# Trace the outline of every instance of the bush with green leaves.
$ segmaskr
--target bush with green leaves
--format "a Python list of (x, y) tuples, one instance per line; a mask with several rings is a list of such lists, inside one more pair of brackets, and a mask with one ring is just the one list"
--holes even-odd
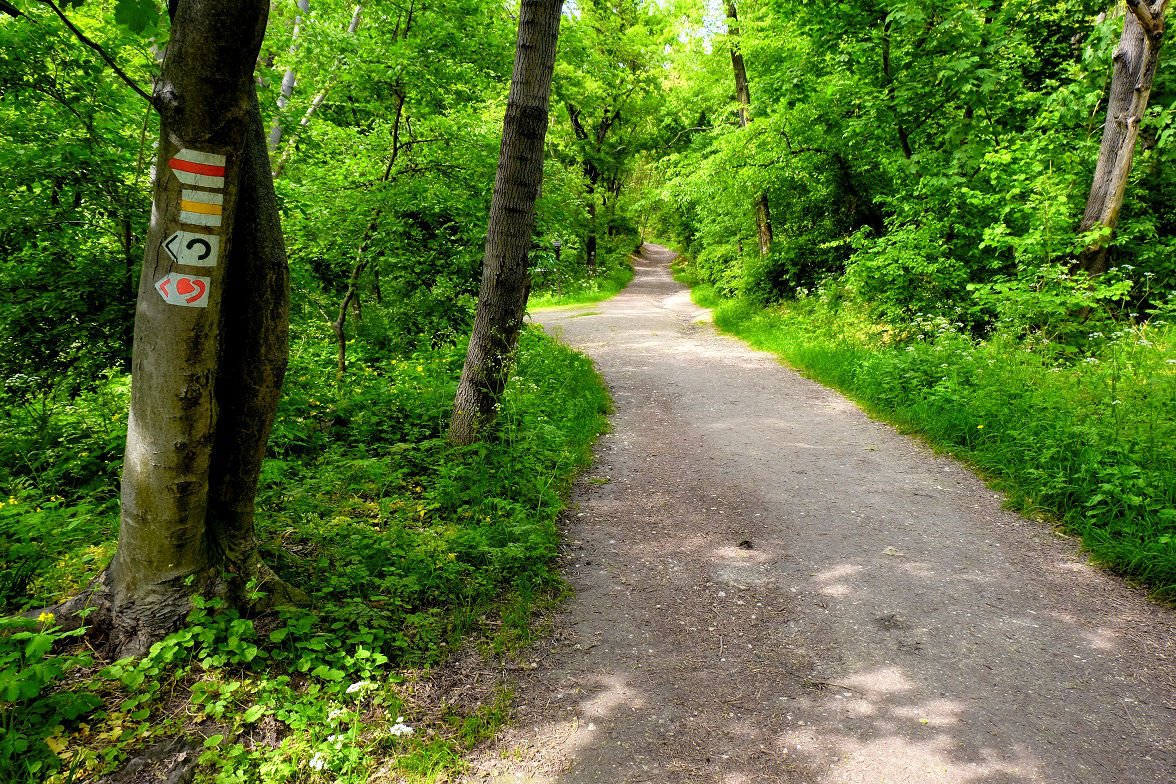
[[(266, 560), (312, 596), (309, 608), (258, 618), (244, 618), (215, 598), (197, 599), (187, 626), (154, 646), (145, 660), (113, 663), (101, 675), (70, 650), (73, 640), (42, 629), (0, 638), (0, 652), (9, 684), (40, 683), (38, 687), (15, 685), (8, 724), (17, 728), (7, 760), (19, 771), (39, 761), (38, 771), (58, 770), (58, 782), (110, 770), (145, 746), (172, 735), (202, 738), (202, 780), (233, 781), (364, 781), (375, 765), (392, 760), (423, 779), (455, 761), (461, 745), (502, 719), (501, 710), (446, 718), (435, 736), (387, 735), (415, 721), (396, 685), (408, 669), (441, 663), (491, 616), (501, 615), (498, 647), (527, 640), (533, 611), (564, 588), (553, 564), (558, 538), (556, 520), (574, 474), (589, 461), (591, 444), (605, 424), (608, 397), (589, 361), (533, 329), (523, 333), (495, 432), (474, 447), (453, 448), (444, 436), (465, 349), (461, 342), (389, 358), (361, 340), (344, 386), (336, 384), (330, 342), (296, 336), (285, 393), (262, 474), (257, 523)], [(118, 514), (109, 483), (74, 487), (74, 474), (62, 472), (30, 479), (0, 507), (0, 539), (6, 542), (4, 598), (9, 613), (51, 603), (79, 591), (113, 553)], [(59, 434), (76, 422), (95, 422), (110, 401), (97, 392), (48, 411), (44, 429)], [(255, 745), (249, 738), (263, 720), (283, 737), (276, 748)], [(15, 445), (30, 437), (21, 429), (2, 434)], [(178, 698), (188, 707), (177, 716), (163, 708)], [(99, 474), (117, 476), (117, 460)]]

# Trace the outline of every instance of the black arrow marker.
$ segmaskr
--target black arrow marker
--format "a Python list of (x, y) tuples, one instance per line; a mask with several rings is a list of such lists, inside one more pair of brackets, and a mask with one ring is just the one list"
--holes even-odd
[(192, 250), (196, 244), (203, 245), (203, 252), (197, 257), (197, 261), (202, 261), (210, 256), (212, 249), (211, 245), (208, 241), (197, 238), (193, 238), (186, 245), (187, 250)]
[(177, 233), (171, 236), (167, 241), (164, 246), (169, 255), (173, 258), (174, 261), (179, 261), (179, 257), (171, 245), (181, 236)]

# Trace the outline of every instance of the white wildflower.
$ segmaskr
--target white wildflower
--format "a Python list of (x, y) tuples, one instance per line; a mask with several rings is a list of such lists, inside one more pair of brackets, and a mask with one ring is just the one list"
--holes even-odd
[(406, 736), (414, 734), (414, 729), (410, 726), (404, 723), (404, 716), (398, 716), (395, 724), (389, 729), (389, 734), (397, 736)]
[(313, 757), (309, 760), (309, 765), (311, 769), (320, 771), (325, 769), (327, 764), (326, 760), (321, 753), (315, 753)]
[(349, 685), (345, 692), (348, 694), (353, 694), (374, 687), (375, 684), (367, 680), (362, 680)]

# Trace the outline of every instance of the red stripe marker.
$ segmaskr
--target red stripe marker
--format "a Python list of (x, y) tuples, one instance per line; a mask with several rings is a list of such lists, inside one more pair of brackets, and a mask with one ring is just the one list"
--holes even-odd
[(224, 188), (226, 156), (186, 149), (182, 149), (167, 163), (181, 184), (218, 189)]

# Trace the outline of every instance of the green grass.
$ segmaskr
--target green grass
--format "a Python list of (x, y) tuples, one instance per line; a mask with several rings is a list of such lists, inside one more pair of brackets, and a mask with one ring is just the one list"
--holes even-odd
[[(490, 695), (480, 704), (431, 705), (417, 700), (415, 685), (473, 636), (489, 654), (512, 656), (533, 637), (535, 620), (566, 591), (553, 563), (558, 541), (556, 519), (575, 474), (590, 461), (592, 442), (606, 425), (607, 395), (590, 362), (535, 330), (524, 331), (494, 436), (470, 448), (453, 448), (443, 438), (464, 349), (460, 344), (393, 360), (367, 356), (357, 343), (345, 388), (336, 388), (328, 336), (305, 336), (293, 349), (288, 381), (259, 490), (258, 528), (267, 562), (313, 597), (310, 608), (245, 619), (213, 599), (198, 604), (183, 629), (156, 646), (145, 660), (101, 667), (74, 641), (54, 632), (52, 618), (33, 622), (8, 619), (0, 633), (0, 779), (7, 782), (94, 780), (161, 738), (185, 736), (204, 744), (197, 782), (363, 782), (382, 766), (411, 782), (442, 780), (461, 766), (464, 753), (506, 719), (508, 695)], [(104, 566), (114, 547), (119, 444), (125, 432), (126, 379), (116, 379), (83, 398), (8, 411), (8, 427), (0, 436), (0, 478), (7, 486), (0, 511), (0, 600), (10, 614), (73, 594)], [(399, 724), (415, 732), (395, 734)]]
[(899, 343), (847, 305), (811, 297), (766, 309), (745, 301), (720, 299), (709, 286), (697, 286), (693, 291), (697, 304), (714, 308), (716, 326), (774, 354), (812, 378), (843, 391), (873, 414), (973, 464), (1021, 510), (1050, 518), (1079, 536), (1095, 561), (1144, 584), (1161, 600), (1176, 601), (1176, 396), (1176, 333), (1165, 324), (1125, 327), (1111, 335), (1094, 337), (1088, 356), (1061, 364), (1010, 339), (971, 340), (945, 322), (926, 323), (916, 338)]
[(528, 310), (534, 310), (590, 304), (609, 299), (623, 289), (632, 280), (634, 273), (631, 263), (626, 262), (611, 266), (596, 277), (570, 282), (559, 291), (549, 290), (533, 293), (528, 300)]

